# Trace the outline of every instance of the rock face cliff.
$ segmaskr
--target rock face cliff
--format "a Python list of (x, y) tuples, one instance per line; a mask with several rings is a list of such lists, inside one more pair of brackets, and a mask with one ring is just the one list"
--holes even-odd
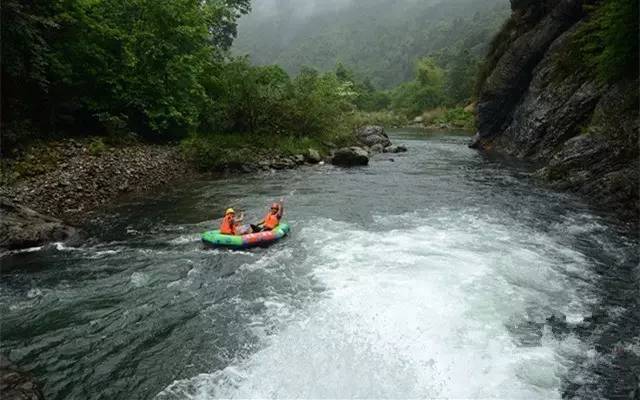
[(638, 78), (624, 78), (615, 83), (601, 83), (590, 71), (567, 64), (572, 37), (587, 18), (582, 0), (511, 0), (512, 16), (494, 41), (493, 49), (487, 60), (487, 76), (481, 87), (478, 104), (478, 132), (472, 146), (487, 151), (496, 151), (539, 162), (544, 166), (536, 175), (558, 188), (582, 194), (595, 205), (622, 213), (627, 218), (637, 221), (640, 210), (639, 190), (640, 174), (638, 131)]

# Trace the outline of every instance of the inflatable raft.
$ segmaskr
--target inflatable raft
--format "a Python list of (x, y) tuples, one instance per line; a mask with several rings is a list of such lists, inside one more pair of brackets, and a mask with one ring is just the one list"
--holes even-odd
[(213, 231), (204, 233), (201, 240), (207, 245), (217, 248), (232, 248), (243, 249), (255, 247), (266, 246), (271, 244), (283, 238), (289, 233), (290, 229), (289, 225), (285, 223), (281, 223), (274, 230), (249, 234), (238, 236), (226, 235), (220, 234), (220, 231)]

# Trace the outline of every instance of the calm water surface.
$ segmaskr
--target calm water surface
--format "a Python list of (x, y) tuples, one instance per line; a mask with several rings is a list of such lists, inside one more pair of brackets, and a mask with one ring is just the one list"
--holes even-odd
[[(75, 247), (61, 245), (3, 257), (0, 287), (1, 351), (42, 380), (48, 399), (91, 399), (334, 398), (600, 398), (637, 397), (640, 368), (640, 275), (637, 237), (569, 195), (552, 192), (534, 184), (528, 166), (489, 158), (467, 148), (468, 136), (398, 131), (392, 139), (410, 148), (407, 154), (377, 156), (369, 167), (345, 170), (326, 166), (184, 184), (107, 210), (86, 225), (87, 242)], [(249, 217), (259, 219), (270, 202), (286, 194), (286, 218), (292, 225), (292, 236), (272, 247), (242, 252), (207, 250), (199, 243), (199, 233), (215, 226), (212, 220), (228, 206), (245, 209)]]

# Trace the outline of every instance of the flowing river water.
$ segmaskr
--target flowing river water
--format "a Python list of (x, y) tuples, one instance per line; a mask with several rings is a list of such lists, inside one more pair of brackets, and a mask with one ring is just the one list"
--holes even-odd
[[(640, 274), (637, 236), (570, 195), (551, 191), (535, 184), (528, 165), (488, 157), (465, 147), (469, 136), (405, 131), (395, 132), (391, 139), (410, 148), (408, 154), (376, 156), (368, 168), (342, 169), (324, 166), (187, 183), (158, 193), (132, 199), (101, 213), (84, 226), (88, 239), (81, 246), (58, 245), (4, 256), (0, 287), (0, 311), (2, 315), (1, 352), (42, 381), (47, 399), (122, 399), (297, 398), (491, 398), (525, 399), (638, 397), (640, 362)], [(257, 219), (280, 195), (286, 195), (286, 218), (293, 228), (290, 237), (267, 249), (236, 252), (204, 249), (198, 234), (215, 226), (212, 220), (231, 204)]]

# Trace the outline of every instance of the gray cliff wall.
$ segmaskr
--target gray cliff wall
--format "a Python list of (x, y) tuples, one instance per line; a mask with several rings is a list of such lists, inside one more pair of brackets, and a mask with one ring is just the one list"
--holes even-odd
[(496, 50), (489, 56), (490, 70), (480, 92), (478, 104), (478, 133), (472, 146), (487, 151), (497, 151), (520, 158), (538, 161), (545, 165), (536, 175), (560, 189), (579, 193), (601, 208), (610, 209), (637, 222), (640, 211), (639, 189), (640, 175), (638, 131), (638, 79), (623, 80), (614, 84), (604, 84), (594, 80), (592, 72), (566, 65), (572, 36), (581, 25), (585, 17), (581, 0), (538, 1), (526, 0), (512, 0), (512, 16), (494, 43)]

